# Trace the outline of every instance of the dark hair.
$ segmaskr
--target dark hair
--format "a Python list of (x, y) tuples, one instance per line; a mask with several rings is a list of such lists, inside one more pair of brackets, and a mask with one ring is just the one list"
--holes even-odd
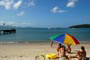
[(63, 45), (60, 47), (65, 49), (63, 50), (66, 51), (66, 47)]
[(60, 46), (62, 46), (60, 42), (59, 45)]
[(71, 46), (71, 44), (66, 45), (69, 46)]
[(84, 50), (85, 50), (84, 46), (81, 46), (81, 49)]

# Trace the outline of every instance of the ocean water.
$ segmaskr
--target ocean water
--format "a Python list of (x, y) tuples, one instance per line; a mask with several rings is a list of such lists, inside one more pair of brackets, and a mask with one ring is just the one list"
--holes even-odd
[(35, 28), (37, 29), (33, 28), (16, 28), (16, 34), (10, 34), (0, 35), (0, 42), (46, 42), (50, 41), (49, 37), (56, 34), (64, 34), (65, 33), (70, 34), (76, 37), (78, 40), (83, 41), (90, 41), (90, 28), (79, 28), (77, 29), (73, 28), (75, 29), (70, 28), (66, 28), (56, 29), (50, 29), (40, 28), (42, 29)]

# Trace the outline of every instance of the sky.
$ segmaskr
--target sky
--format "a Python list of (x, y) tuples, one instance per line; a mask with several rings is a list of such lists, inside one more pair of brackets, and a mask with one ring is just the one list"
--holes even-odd
[(19, 27), (49, 27), (47, 28), (54, 27), (68, 27), (73, 25), (84, 24), (90, 24), (90, 0), (0, 0), (0, 25), (3, 25), (4, 22), (7, 26), (8, 25)]

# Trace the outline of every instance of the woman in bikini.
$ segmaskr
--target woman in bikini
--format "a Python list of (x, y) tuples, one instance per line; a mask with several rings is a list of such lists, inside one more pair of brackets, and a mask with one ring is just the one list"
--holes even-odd
[(67, 45), (66, 51), (67, 53), (71, 53), (71, 45)]
[(67, 59), (68, 60), (68, 58), (66, 54), (66, 50), (65, 46), (62, 45), (60, 50), (59, 51), (59, 56), (61, 60), (66, 60)]
[(86, 51), (84, 47), (85, 46), (81, 46), (81, 50), (77, 52), (75, 58), (76, 56), (77, 60), (86, 60)]

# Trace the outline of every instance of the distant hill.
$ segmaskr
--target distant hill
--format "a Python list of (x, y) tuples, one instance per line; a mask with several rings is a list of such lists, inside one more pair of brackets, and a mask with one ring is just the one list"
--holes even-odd
[(68, 28), (90, 28), (90, 24), (82, 24), (78, 25), (71, 26)]

